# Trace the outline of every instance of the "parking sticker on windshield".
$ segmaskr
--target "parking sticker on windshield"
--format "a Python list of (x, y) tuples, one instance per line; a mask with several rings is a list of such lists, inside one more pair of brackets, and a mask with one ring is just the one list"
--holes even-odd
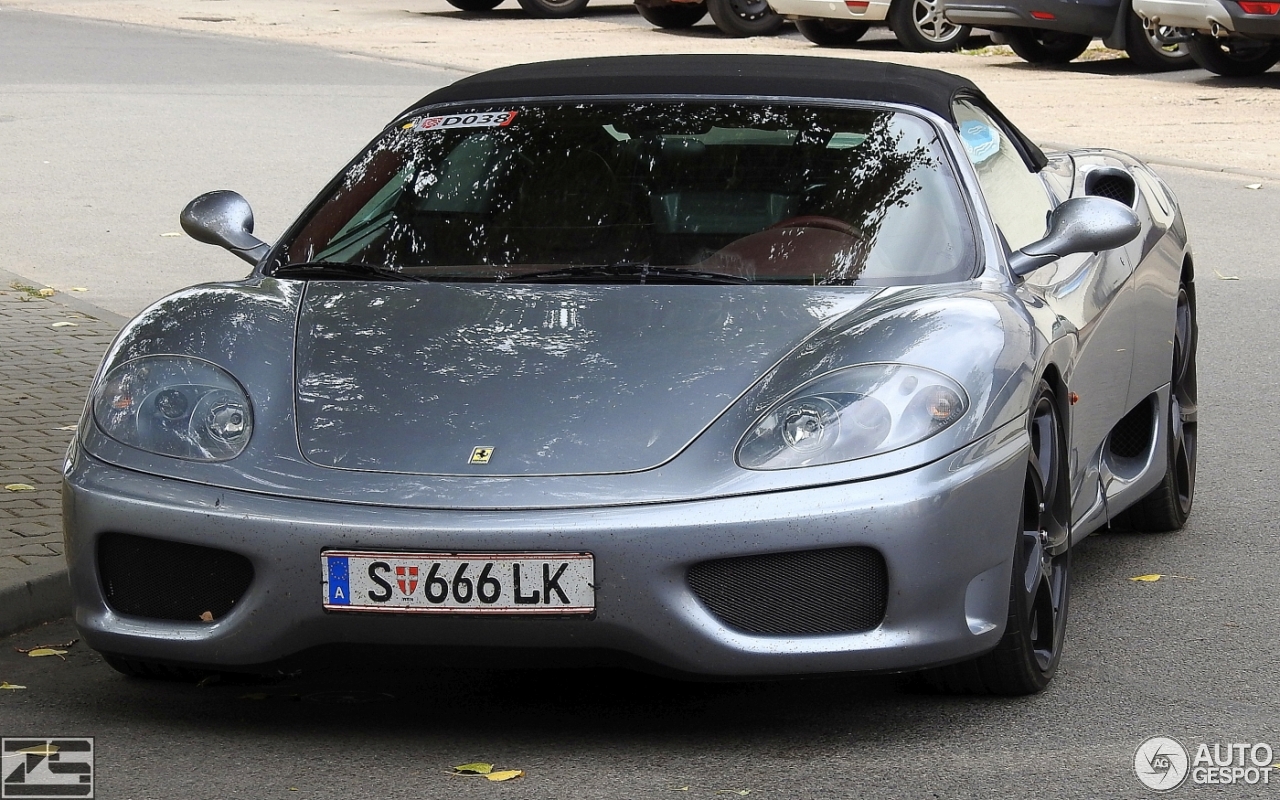
[(462, 128), (475, 128), (506, 127), (517, 117), (518, 111), (499, 111), (493, 112), (449, 115), (423, 118), (403, 126), (406, 130), (411, 129), (420, 132)]

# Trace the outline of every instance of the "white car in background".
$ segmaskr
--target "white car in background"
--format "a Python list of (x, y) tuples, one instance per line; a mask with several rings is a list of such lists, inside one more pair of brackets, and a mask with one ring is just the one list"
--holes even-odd
[(1190, 54), (1200, 66), (1219, 75), (1235, 77), (1262, 74), (1280, 61), (1280, 0), (1133, 0), (1133, 10), (1144, 20), (1149, 30), (1172, 29), (1180, 36), (1185, 37)]
[(859, 40), (872, 25), (887, 23), (904, 48), (917, 52), (942, 52), (956, 50), (967, 40), (971, 30), (970, 26), (954, 24), (943, 17), (939, 0), (767, 0), (773, 10), (783, 17), (795, 19), (798, 29), (809, 41), (822, 46), (848, 46)]

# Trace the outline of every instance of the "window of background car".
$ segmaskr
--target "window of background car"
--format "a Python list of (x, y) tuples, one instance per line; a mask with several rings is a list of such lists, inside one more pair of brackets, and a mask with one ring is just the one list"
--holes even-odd
[(421, 278), (449, 280), (521, 280), (547, 268), (579, 265), (675, 267), (759, 282), (838, 284), (854, 282), (905, 284), (967, 279), (976, 268), (976, 245), (968, 212), (935, 130), (918, 116), (888, 110), (736, 104), (634, 103), (487, 108), (413, 120), (387, 133), (360, 158), (276, 258), (275, 265), (319, 261), (389, 267)]
[(1052, 205), (1045, 186), (1039, 177), (1030, 171), (1007, 132), (989, 115), (966, 100), (957, 100), (953, 106), (961, 139), (978, 175), (984, 196), (993, 218), (1011, 249), (1015, 250), (1043, 238), (1047, 230), (1048, 216)]

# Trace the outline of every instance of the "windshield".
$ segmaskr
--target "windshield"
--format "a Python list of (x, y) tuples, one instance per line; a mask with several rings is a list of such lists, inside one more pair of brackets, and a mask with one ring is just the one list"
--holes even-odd
[(275, 257), (274, 267), (315, 262), (392, 270), (427, 280), (615, 280), (625, 274), (727, 276), (743, 282), (810, 284), (916, 284), (968, 279), (976, 263), (974, 236), (959, 190), (935, 131), (919, 117), (889, 110), (776, 105), (635, 102), (623, 104), (567, 104), (490, 108), (413, 119), (374, 142)]

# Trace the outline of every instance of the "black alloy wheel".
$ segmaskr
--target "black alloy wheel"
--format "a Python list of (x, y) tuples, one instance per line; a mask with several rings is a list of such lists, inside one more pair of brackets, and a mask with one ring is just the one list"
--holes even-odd
[(1068, 608), (1070, 567), (1069, 495), (1065, 464), (1066, 441), (1055, 394), (1048, 382), (1042, 380), (1029, 416), (1028, 431), (1030, 443), (1021, 510), (1020, 529), (1014, 549), (1008, 614), (1004, 635), (993, 650), (973, 660), (930, 670), (922, 675), (927, 684), (947, 693), (1015, 696), (1033, 694), (1043, 690), (1054, 677), (1061, 657)]
[(1195, 62), (1208, 71), (1224, 77), (1246, 77), (1262, 74), (1280, 61), (1280, 42), (1263, 41), (1234, 37), (1221, 39), (1205, 34), (1197, 33), (1186, 44)]
[(899, 42), (905, 49), (915, 52), (947, 52), (956, 50), (963, 46), (971, 32), (971, 27), (950, 22), (944, 15), (941, 0), (892, 0), (888, 16), (889, 24)]
[(1126, 20), (1125, 37), (1125, 50), (1131, 62), (1145, 72), (1164, 72), (1191, 68), (1196, 65), (1185, 42), (1171, 42), (1167, 39), (1175, 35), (1174, 29), (1167, 26), (1161, 26), (1151, 30), (1146, 27), (1142, 19), (1135, 13), (1130, 11)]
[(1185, 283), (1180, 285), (1177, 303), (1169, 407), (1165, 421), (1168, 444), (1165, 463), (1165, 473), (1159, 486), (1123, 513), (1116, 521), (1116, 526), (1142, 532), (1164, 532), (1182, 529), (1193, 506), (1196, 471), (1197, 441), (1197, 388), (1196, 365), (1197, 330), (1193, 287)]
[(869, 30), (870, 24), (858, 21), (820, 18), (804, 18), (796, 21), (796, 27), (807, 40), (819, 46), (842, 47), (851, 46), (861, 39)]
[(636, 3), (636, 8), (642, 18), (659, 28), (668, 29), (686, 29), (700, 21), (707, 14), (707, 7), (704, 1), (694, 3), (668, 3), (667, 5), (653, 6)]
[(529, 16), (537, 18), (565, 18), (579, 15), (587, 4), (589, 0), (518, 0), (521, 6)]
[(742, 38), (775, 34), (784, 23), (784, 19), (770, 8), (766, 0), (707, 0), (707, 7), (715, 24), (723, 33), (736, 38)]
[(1092, 42), (1092, 37), (1088, 35), (1033, 28), (1018, 27), (1005, 29), (1004, 33), (1008, 44), (1014, 53), (1029, 63), (1042, 64), (1066, 64), (1082, 54)]
[(489, 11), (500, 5), (503, 0), (446, 0), (450, 5), (461, 10), (472, 12), (482, 12)]

